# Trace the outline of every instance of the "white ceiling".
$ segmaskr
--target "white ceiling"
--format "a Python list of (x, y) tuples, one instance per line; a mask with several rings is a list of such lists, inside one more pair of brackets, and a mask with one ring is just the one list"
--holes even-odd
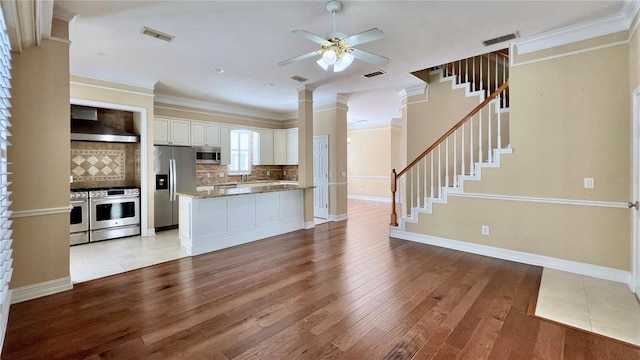
[[(499, 49), (507, 46), (482, 47), (481, 41), (517, 31), (522, 38), (618, 13), (624, 5), (621, 1), (343, 1), (344, 8), (336, 17), (337, 31), (350, 35), (376, 27), (386, 31), (386, 38), (355, 47), (388, 57), (391, 63), (381, 68), (385, 75), (368, 79), (361, 76), (379, 68), (357, 60), (342, 73), (327, 74), (311, 58), (280, 67), (278, 62), (315, 50), (319, 45), (290, 33), (295, 29), (303, 29), (322, 36), (332, 31), (332, 15), (324, 9), (326, 1), (55, 1), (56, 8), (77, 14), (70, 26), (70, 70), (74, 74), (154, 88), (157, 96), (164, 99), (183, 98), (225, 107), (240, 106), (271, 118), (293, 118), (297, 109), (297, 91), (302, 85), (290, 78), (295, 75), (309, 79), (305, 84), (315, 88), (314, 100), (335, 99), (338, 94), (348, 98), (350, 123), (364, 120), (373, 123), (400, 117), (400, 90), (421, 83), (409, 73), (450, 61)], [(144, 26), (176, 36), (173, 42), (165, 42), (140, 34)]]

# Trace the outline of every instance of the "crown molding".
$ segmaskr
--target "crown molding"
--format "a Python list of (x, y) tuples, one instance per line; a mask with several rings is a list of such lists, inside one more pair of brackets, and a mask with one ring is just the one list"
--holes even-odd
[(71, 22), (77, 15), (77, 14), (62, 8), (54, 4), (53, 9), (53, 18), (54, 18), (68, 22)]
[(207, 101), (203, 101), (190, 99), (163, 94), (156, 94), (155, 97), (154, 102), (188, 107), (206, 110), (216, 111), (235, 115), (255, 117), (264, 119), (284, 121), (291, 119), (287, 117), (290, 113), (284, 114), (251, 109), (238, 106), (230, 105)]
[(556, 47), (584, 40), (628, 30), (632, 24), (640, 8), (640, 0), (635, 0), (631, 1), (625, 1), (620, 11), (615, 14), (574, 25), (526, 37), (513, 41), (520, 55)]
[[(424, 95), (428, 89), (428, 83), (425, 83), (406, 88), (403, 90), (407, 97), (422, 95)], [(401, 96), (402, 98), (402, 93)]]

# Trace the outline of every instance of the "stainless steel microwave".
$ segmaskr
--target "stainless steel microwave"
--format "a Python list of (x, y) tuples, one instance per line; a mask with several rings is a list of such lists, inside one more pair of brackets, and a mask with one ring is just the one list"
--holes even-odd
[(220, 147), (196, 147), (196, 163), (207, 164), (220, 164), (221, 160)]

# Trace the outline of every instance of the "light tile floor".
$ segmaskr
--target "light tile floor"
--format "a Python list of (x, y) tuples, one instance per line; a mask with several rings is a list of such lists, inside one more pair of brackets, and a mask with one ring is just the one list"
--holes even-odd
[[(150, 237), (137, 236), (72, 246), (70, 250), (70, 270), (72, 283), (77, 283), (108, 276), (188, 256), (186, 250), (180, 246), (177, 229), (155, 233), (157, 235)], [(314, 218), (314, 224), (318, 225), (329, 222), (327, 219)]]
[(124, 272), (188, 256), (186, 251), (180, 244), (177, 229), (159, 232), (155, 236), (149, 237), (136, 236), (74, 246), (70, 247), (70, 270), (72, 283), (77, 283)]
[(545, 268), (542, 276), (535, 315), (544, 318), (633, 344), (640, 345), (640, 304), (626, 284), (619, 283)]

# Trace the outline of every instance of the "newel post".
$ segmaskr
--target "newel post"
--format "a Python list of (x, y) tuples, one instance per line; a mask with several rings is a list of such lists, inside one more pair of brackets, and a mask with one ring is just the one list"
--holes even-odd
[(390, 219), (390, 226), (398, 226), (397, 220), (396, 207), (395, 198), (397, 197), (395, 196), (396, 190), (397, 178), (395, 169), (392, 169), (391, 178), (391, 184), (392, 202), (391, 200), (392, 206), (392, 211)]

